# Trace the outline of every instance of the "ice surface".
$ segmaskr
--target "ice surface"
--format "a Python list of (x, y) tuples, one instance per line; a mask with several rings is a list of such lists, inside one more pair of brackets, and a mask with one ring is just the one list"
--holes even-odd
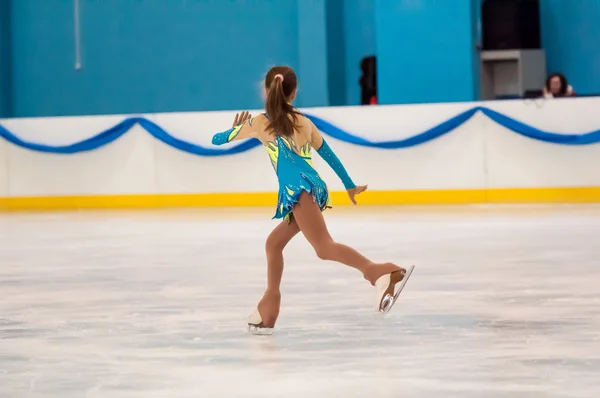
[(324, 397), (421, 397), (468, 398), (541, 397), (600, 397), (600, 206), (586, 206), (374, 208), (334, 209), (326, 213), (333, 236), (375, 260), (418, 265), (398, 302), (387, 316), (375, 312), (374, 290), (357, 272), (342, 265), (320, 261), (300, 234), (286, 251), (282, 312), (274, 336), (252, 336), (245, 331), (245, 322), (265, 288), (264, 238), (275, 225), (269, 210), (205, 210), (140, 212), (0, 214), (0, 397), (144, 397)]

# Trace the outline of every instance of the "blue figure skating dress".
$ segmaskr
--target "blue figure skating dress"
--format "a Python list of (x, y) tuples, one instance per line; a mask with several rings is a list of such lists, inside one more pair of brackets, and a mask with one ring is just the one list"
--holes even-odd
[[(332, 207), (327, 186), (312, 164), (312, 148), (310, 140), (304, 143), (299, 147), (293, 138), (269, 134), (267, 137), (263, 136), (261, 141), (266, 149), (279, 181), (278, 200), (277, 207), (274, 219), (284, 218), (291, 222), (293, 206), (298, 203), (302, 191), (310, 194), (321, 210)], [(252, 126), (254, 119), (250, 119), (228, 130), (215, 134), (211, 142), (215, 145), (222, 145), (238, 139), (258, 138), (257, 128)], [(326, 161), (342, 181), (346, 190), (357, 187), (349, 176), (341, 162), (323, 138), (320, 148), (316, 149), (317, 153)], [(267, 119), (267, 115), (263, 114)]]
[(277, 209), (274, 219), (285, 218), (289, 220), (294, 205), (298, 203), (299, 197), (304, 191), (312, 195), (313, 199), (318, 205), (321, 210), (332, 207), (330, 197), (326, 184), (312, 165), (311, 145), (308, 141), (298, 149), (293, 139), (281, 136), (277, 136), (274, 141), (268, 142), (265, 146), (279, 181), (279, 187)]

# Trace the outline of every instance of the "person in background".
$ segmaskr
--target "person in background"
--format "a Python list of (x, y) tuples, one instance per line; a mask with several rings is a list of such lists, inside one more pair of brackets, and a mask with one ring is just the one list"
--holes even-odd
[(360, 65), (362, 72), (359, 82), (361, 89), (361, 105), (377, 105), (377, 87), (376, 64), (376, 56), (370, 56), (362, 59)]
[(559, 73), (554, 73), (549, 75), (546, 81), (546, 84), (543, 90), (543, 96), (546, 98), (552, 98), (571, 97), (576, 95), (571, 85), (569, 85), (567, 78), (563, 74)]

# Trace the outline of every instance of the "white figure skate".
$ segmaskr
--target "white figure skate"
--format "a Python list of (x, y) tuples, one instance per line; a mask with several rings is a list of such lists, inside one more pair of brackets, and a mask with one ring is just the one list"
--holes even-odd
[(258, 335), (272, 335), (274, 328), (268, 328), (263, 325), (262, 317), (261, 317), (259, 312), (257, 308), (249, 318), (248, 323), (248, 331), (253, 334)]

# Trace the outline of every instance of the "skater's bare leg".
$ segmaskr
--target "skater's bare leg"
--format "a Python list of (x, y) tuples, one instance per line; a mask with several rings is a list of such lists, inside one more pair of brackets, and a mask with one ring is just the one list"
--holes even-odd
[(391, 263), (375, 264), (354, 249), (346, 245), (335, 242), (329, 233), (322, 212), (309, 194), (303, 193), (299, 199), (299, 203), (295, 206), (293, 211), (294, 217), (301, 231), (306, 238), (316, 251), (317, 256), (321, 259), (339, 262), (354, 268), (360, 271), (366, 279), (374, 285), (378, 278), (383, 275), (402, 270), (403, 269)]
[(315, 250), (316, 254), (320, 259), (340, 262), (357, 269), (363, 273), (372, 263), (371, 261), (352, 248), (334, 241), (328, 230), (321, 211), (310, 195), (306, 193), (303, 193), (293, 211), (294, 217), (300, 229), (305, 237)]
[(284, 220), (271, 232), (266, 241), (265, 248), (268, 267), (268, 282), (267, 291), (279, 291), (283, 272), (284, 264), (283, 251), (286, 246), (300, 231), (299, 227), (295, 220), (290, 221)]
[(297, 235), (300, 230), (296, 222), (292, 218), (291, 222), (284, 220), (271, 232), (267, 239), (265, 247), (268, 267), (267, 274), (267, 288), (261, 300), (258, 305), (258, 310), (261, 317), (264, 327), (271, 328), (274, 326), (279, 314), (281, 299), (280, 287), (284, 266), (283, 250), (293, 237)]

